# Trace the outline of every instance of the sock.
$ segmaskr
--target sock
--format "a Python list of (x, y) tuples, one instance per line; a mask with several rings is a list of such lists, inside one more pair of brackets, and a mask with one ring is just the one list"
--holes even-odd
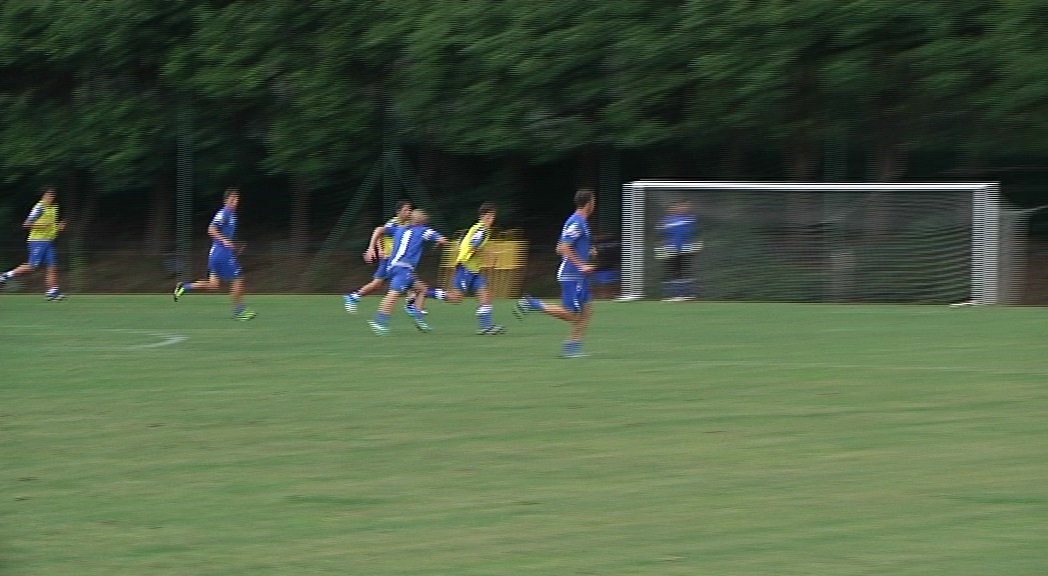
[(493, 324), (493, 309), (491, 305), (483, 305), (478, 307), (476, 313), (479, 323), (481, 329), (485, 329), (491, 327)]
[(355, 302), (359, 300), (361, 296), (359, 292), (360, 291), (355, 291), (348, 294), (344, 295), (345, 298), (351, 300)]
[(543, 302), (532, 296), (528, 295), (524, 295), (524, 299), (530, 308), (536, 310), (544, 310), (545, 306)]
[(4, 280), (8, 280), (14, 277), (13, 270), (5, 272), (1, 275)]
[(581, 351), (582, 345), (582, 341), (573, 340), (569, 339), (564, 341), (562, 348), (563, 352), (568, 353), (573, 353)]
[(51, 295), (59, 293), (59, 287), (57, 286), (53, 286), (47, 290), (47, 295)]
[(378, 324), (385, 327), (388, 323), (390, 315), (380, 311), (375, 313), (374, 321)]
[(238, 315), (242, 313), (246, 310), (246, 305), (242, 304), (241, 304), (234, 306), (234, 314)]
[(193, 291), (193, 283), (189, 282), (185, 282), (187, 283), (183, 283), (183, 289), (185, 292), (189, 292)]
[(423, 322), (425, 317), (413, 304), (407, 310), (410, 316), (417, 322)]
[(439, 300), (445, 301), (447, 296), (446, 290), (439, 288), (428, 288), (426, 291), (426, 296), (429, 297), (435, 298)]

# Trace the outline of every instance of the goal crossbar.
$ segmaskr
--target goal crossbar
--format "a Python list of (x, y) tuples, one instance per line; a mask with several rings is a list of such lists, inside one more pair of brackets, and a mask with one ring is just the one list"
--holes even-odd
[(998, 182), (928, 183), (791, 183), (777, 182), (639, 180), (623, 185), (623, 204), (622, 299), (639, 299), (645, 297), (645, 275), (646, 195), (653, 192), (674, 190), (692, 192), (712, 191), (809, 192), (966, 192), (971, 195), (971, 226), (970, 253), (971, 299), (973, 303), (986, 305), (1002, 303), (999, 287), (1000, 269), (1000, 238), (1002, 231), (1002, 205)]

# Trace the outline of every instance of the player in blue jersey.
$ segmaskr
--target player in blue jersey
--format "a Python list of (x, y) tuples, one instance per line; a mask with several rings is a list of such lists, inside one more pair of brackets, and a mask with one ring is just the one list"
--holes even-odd
[[(479, 304), (476, 313), (479, 324), (477, 335), (499, 335), (505, 332), (505, 328), (494, 323), (491, 292), (482, 269), (490, 264), (490, 257), (485, 251), (497, 213), (495, 205), (489, 202), (485, 202), (480, 206), (478, 222), (471, 226), (459, 241), (455, 255), (455, 274), (451, 289), (432, 288), (425, 291), (427, 295), (454, 304), (460, 304), (466, 294), (475, 293)], [(409, 305), (413, 304), (409, 296)]]
[(23, 228), (28, 230), (27, 244), (29, 256), (26, 262), (0, 275), (0, 287), (9, 280), (17, 276), (30, 273), (42, 266), (45, 267), (45, 280), (47, 288), (45, 296), (48, 301), (60, 301), (65, 298), (58, 286), (57, 260), (53, 243), (59, 232), (65, 229), (66, 223), (59, 218), (59, 209), (56, 199), (56, 191), (52, 188), (46, 188), (39, 201), (32, 209), (23, 224)]
[(409, 224), (414, 206), (411, 201), (405, 200), (398, 201), (396, 214), (383, 225), (374, 229), (367, 249), (363, 255), (366, 262), (377, 262), (377, 267), (372, 280), (358, 289), (343, 295), (344, 307), (348, 313), (356, 313), (360, 298), (376, 290), (389, 280), (388, 259), (393, 247), (393, 235), (398, 228)]
[(702, 247), (702, 243), (697, 239), (699, 231), (696, 216), (692, 213), (689, 202), (681, 200), (673, 203), (667, 213), (656, 226), (661, 241), (655, 250), (655, 257), (664, 263), (666, 272), (664, 287), (666, 294), (664, 301), (676, 302), (694, 299), (695, 293), (694, 280), (690, 277), (691, 259)]
[[(376, 335), (384, 336), (389, 333), (388, 323), (394, 307), (401, 296), (417, 285), (415, 271), (420, 261), (425, 244), (431, 242), (442, 246), (449, 242), (443, 235), (428, 226), (428, 216), (423, 210), (417, 209), (412, 212), (410, 224), (397, 227), (394, 233), (393, 244), (388, 263), (390, 285), (386, 295), (381, 302), (374, 318), (368, 324)], [(425, 332), (431, 331), (421, 312), (414, 310), (412, 317), (418, 329)]]
[(212, 240), (208, 264), (208, 277), (191, 283), (178, 282), (173, 294), (176, 303), (185, 293), (200, 290), (216, 290), (220, 288), (223, 281), (230, 283), (230, 292), (234, 307), (234, 319), (243, 321), (253, 319), (257, 314), (244, 305), (244, 282), (237, 256), (241, 246), (234, 241), (238, 221), (237, 212), (240, 196), (239, 189), (229, 187), (224, 194), (224, 206), (216, 212), (209, 225), (208, 233)]
[(562, 305), (550, 304), (526, 294), (515, 304), (514, 315), (520, 320), (531, 311), (536, 310), (571, 323), (569, 338), (563, 343), (560, 356), (566, 358), (575, 358), (588, 356), (583, 351), (582, 345), (592, 314), (591, 298), (588, 277), (596, 268), (589, 260), (595, 256), (588, 219), (597, 205), (594, 190), (583, 188), (575, 194), (576, 211), (564, 222), (557, 246), (557, 252), (562, 259), (556, 275), (561, 286)]

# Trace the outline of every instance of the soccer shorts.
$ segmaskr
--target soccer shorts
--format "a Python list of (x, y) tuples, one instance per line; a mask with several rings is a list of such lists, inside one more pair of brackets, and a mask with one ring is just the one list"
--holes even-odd
[(28, 241), (28, 248), (29, 256), (28, 263), (35, 268), (41, 265), (51, 267), (58, 265), (55, 253), (53, 242), (48, 240), (42, 241)]
[(390, 279), (390, 271), (388, 267), (388, 258), (380, 258), (378, 261), (377, 268), (373, 276), (374, 279), (381, 280), (385, 280)]
[(415, 277), (413, 269), (403, 266), (393, 266), (388, 268), (389, 272), (390, 290), (396, 291), (402, 293), (407, 292), (415, 283)]
[(473, 293), (487, 286), (485, 277), (480, 272), (474, 272), (459, 264), (457, 266), (453, 284), (456, 289), (464, 293), (469, 294)]
[(220, 279), (229, 281), (237, 279), (241, 277), (241, 268), (234, 252), (230, 250), (218, 250), (212, 249), (209, 255), (209, 260), (208, 265), (209, 273), (218, 276)]
[(565, 308), (576, 313), (581, 312), (585, 304), (589, 303), (592, 300), (590, 292), (588, 279), (581, 279), (583, 280), (561, 281), (562, 299), (562, 303)]

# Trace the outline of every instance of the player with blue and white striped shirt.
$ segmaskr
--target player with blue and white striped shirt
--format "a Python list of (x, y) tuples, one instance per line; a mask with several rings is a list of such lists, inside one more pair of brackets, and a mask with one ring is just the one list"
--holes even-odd
[[(396, 227), (394, 231), (393, 243), (388, 263), (389, 290), (381, 302), (374, 318), (368, 323), (375, 335), (384, 336), (389, 333), (388, 323), (399, 298), (416, 285), (415, 271), (421, 258), (424, 247), (428, 242), (440, 245), (448, 244), (448, 240), (438, 232), (428, 226), (428, 217), (424, 210), (417, 209), (412, 211), (410, 224)], [(413, 309), (411, 315), (418, 329), (427, 333), (431, 330), (421, 313)]]
[(212, 240), (212, 245), (209, 253), (207, 278), (190, 283), (179, 282), (174, 289), (173, 297), (177, 303), (186, 292), (201, 290), (218, 290), (223, 281), (230, 283), (230, 292), (234, 307), (234, 319), (243, 321), (252, 319), (256, 316), (255, 312), (247, 308), (243, 301), (244, 283), (237, 254), (240, 249), (238, 244), (234, 242), (238, 222), (237, 211), (240, 195), (238, 188), (230, 188), (225, 191), (223, 207), (217, 211), (208, 226), (208, 233)]
[(575, 211), (564, 224), (557, 246), (557, 253), (563, 258), (556, 274), (561, 286), (562, 305), (548, 304), (526, 294), (517, 303), (513, 314), (520, 320), (530, 311), (537, 310), (571, 323), (569, 338), (564, 342), (560, 356), (566, 358), (587, 357), (581, 348), (592, 314), (591, 296), (588, 276), (597, 269), (589, 260), (595, 255), (588, 219), (595, 209), (596, 201), (594, 190), (581, 188), (575, 195)]

